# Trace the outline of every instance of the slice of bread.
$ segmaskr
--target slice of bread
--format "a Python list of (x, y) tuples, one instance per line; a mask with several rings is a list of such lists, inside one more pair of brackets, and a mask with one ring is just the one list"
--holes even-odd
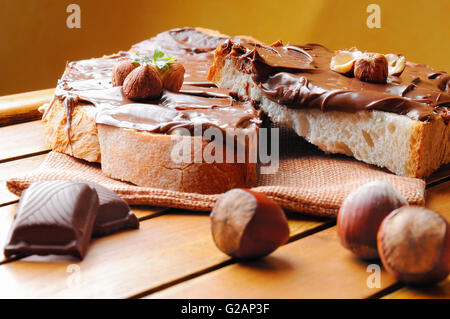
[[(45, 126), (45, 139), (52, 149), (91, 162), (101, 163), (103, 172), (110, 177), (140, 185), (183, 192), (211, 194), (224, 192), (232, 188), (253, 186), (257, 175), (256, 164), (249, 161), (226, 163), (195, 162), (182, 164), (173, 162), (170, 156), (173, 146), (182, 139), (194, 145), (199, 141), (202, 146), (198, 152), (203, 152), (210, 142), (200, 136), (177, 136), (143, 130), (96, 123), (96, 116), (100, 110), (110, 107), (121, 107), (114, 104), (114, 97), (110, 97), (113, 105), (107, 105), (90, 101), (88, 92), (107, 90), (111, 90), (111, 95), (120, 94), (120, 88), (114, 91), (109, 81), (115, 60), (128, 53), (120, 54), (86, 61), (98, 61), (99, 73), (106, 78), (100, 78), (90, 75), (94, 70), (76, 62), (68, 65), (56, 92), (53, 101), (42, 109)], [(212, 62), (214, 50), (217, 44), (228, 39), (230, 37), (208, 29), (183, 28), (171, 30), (134, 46), (132, 51), (143, 52), (158, 49), (160, 43), (166, 53), (176, 55), (186, 65), (186, 78), (195, 80), (190, 85), (198, 85), (199, 91), (208, 91), (214, 98), (214, 84), (206, 80), (207, 69)], [(66, 90), (65, 80), (77, 72), (81, 74), (80, 80), (72, 83), (77, 89)], [(254, 119), (249, 129), (256, 132), (258, 127), (257, 115), (252, 106), (246, 106), (246, 111), (253, 112), (250, 116)], [(201, 63), (196, 64), (190, 69), (189, 60), (194, 54), (199, 54)], [(193, 48), (198, 44), (202, 49), (197, 53)], [(192, 40), (185, 43), (179, 42), (184, 38)], [(69, 97), (77, 96), (70, 105)], [(166, 37), (163, 42), (158, 41), (158, 37)], [(192, 89), (187, 94), (198, 94)], [(171, 48), (179, 50), (172, 53)], [(178, 51), (187, 53), (177, 55)], [(199, 92), (199, 97), (205, 93)], [(84, 89), (88, 85), (90, 90)], [(195, 109), (195, 105), (190, 106)]]
[(430, 121), (421, 121), (412, 119), (404, 115), (376, 110), (363, 110), (355, 112), (331, 111), (324, 111), (314, 108), (291, 108), (269, 99), (255, 80), (253, 74), (240, 64), (239, 59), (232, 58), (222, 46), (217, 48), (215, 55), (215, 60), (209, 71), (208, 79), (214, 82), (219, 87), (228, 89), (241, 98), (250, 100), (258, 103), (260, 108), (268, 115), (273, 122), (291, 127), (298, 134), (327, 153), (339, 153), (348, 155), (364, 162), (386, 168), (398, 175), (423, 178), (429, 175), (442, 165), (450, 162), (450, 126), (441, 118), (436, 118)]

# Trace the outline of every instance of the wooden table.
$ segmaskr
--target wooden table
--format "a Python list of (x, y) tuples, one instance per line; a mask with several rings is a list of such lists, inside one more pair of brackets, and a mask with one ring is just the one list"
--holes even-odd
[[(299, 214), (289, 214), (291, 237), (290, 241), (271, 255), (259, 261), (240, 263), (220, 252), (211, 240), (209, 214), (152, 207), (132, 207), (140, 221), (140, 230), (128, 231), (93, 240), (85, 259), (81, 262), (69, 257), (30, 257), (22, 259), (6, 259), (0, 251), (0, 297), (7, 298), (17, 297), (32, 298), (62, 297), (75, 298), (307, 298), (450, 298), (450, 277), (438, 285), (420, 289), (412, 289), (398, 282), (381, 268), (379, 287), (370, 286), (370, 276), (374, 274), (368, 264), (357, 259), (339, 245), (336, 233), (335, 220), (314, 218)], [(0, 208), (0, 247), (4, 246), (17, 204), (18, 198), (7, 191), (5, 184), (6, 179), (37, 168), (49, 150), (42, 140), (43, 126), (39, 120), (23, 122), (37, 116), (36, 107), (51, 98), (52, 90), (44, 90), (0, 98)], [(429, 181), (426, 194), (428, 207), (442, 213), (450, 221), (450, 183), (448, 167), (434, 174)]]

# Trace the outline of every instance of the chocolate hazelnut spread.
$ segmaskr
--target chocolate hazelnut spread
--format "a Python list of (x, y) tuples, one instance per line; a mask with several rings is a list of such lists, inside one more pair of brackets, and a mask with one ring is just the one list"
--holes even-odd
[[(349, 112), (374, 109), (405, 115), (413, 119), (425, 121), (440, 116), (448, 123), (450, 116), (449, 74), (437, 71), (428, 66), (408, 62), (405, 71), (398, 77), (390, 76), (386, 84), (367, 83), (332, 71), (329, 67), (333, 52), (318, 44), (293, 45), (283, 46), (280, 41), (271, 46), (264, 46), (239, 39), (204, 33), (192, 28), (181, 28), (167, 31), (133, 46), (130, 52), (122, 52), (103, 58), (70, 62), (58, 84), (53, 101), (60, 99), (66, 108), (67, 128), (70, 133), (72, 113), (75, 108), (84, 104), (94, 105), (97, 109), (97, 123), (158, 133), (170, 134), (181, 126), (191, 130), (194, 124), (201, 124), (205, 128), (211, 126), (223, 129), (232, 128), (246, 129), (256, 127), (259, 120), (250, 102), (236, 102), (227, 90), (220, 89), (207, 80), (207, 73), (214, 60), (214, 52), (218, 45), (223, 54), (229, 54), (242, 71), (251, 74), (266, 96), (271, 100), (291, 108), (318, 108), (324, 111), (335, 110)], [(151, 56), (156, 49), (177, 57), (186, 69), (184, 83), (179, 93), (164, 92), (159, 99), (136, 103), (126, 98), (122, 93), (121, 87), (113, 87), (111, 83), (112, 69), (119, 59), (129, 57), (133, 58), (136, 53)]]
[[(229, 128), (248, 129), (255, 129), (259, 120), (255, 111), (250, 102), (239, 103), (230, 96), (227, 90), (217, 88), (213, 83), (206, 80), (207, 71), (213, 62), (214, 51), (219, 44), (227, 40), (227, 37), (207, 34), (192, 28), (182, 28), (160, 33), (155, 37), (137, 44), (133, 46), (131, 52), (122, 52), (108, 57), (71, 62), (67, 66), (65, 73), (59, 81), (55, 94), (55, 99), (61, 100), (66, 109), (67, 124), (70, 145), (70, 128), (73, 109), (83, 104), (93, 104), (97, 109), (96, 122), (103, 124), (158, 133), (170, 134), (177, 128), (184, 127), (191, 130), (195, 124), (202, 124), (203, 129), (212, 126), (225, 130)], [(122, 87), (113, 87), (111, 81), (113, 68), (119, 59), (128, 57), (133, 58), (136, 53), (151, 56), (156, 49), (163, 51), (167, 54), (175, 56), (185, 66), (185, 81), (179, 93), (164, 91), (160, 98), (137, 103), (126, 98), (122, 92)]]
[(378, 110), (405, 115), (415, 120), (427, 121), (437, 117), (442, 117), (447, 124), (450, 118), (450, 103), (449, 80), (448, 75), (444, 72), (438, 72), (426, 65), (408, 62), (404, 71), (400, 76), (389, 76), (386, 83), (381, 84), (364, 82), (352, 77), (337, 73), (330, 69), (330, 61), (334, 53), (320, 44), (311, 44), (282, 46), (280, 42), (270, 46), (263, 46), (251, 43), (235, 43), (230, 40), (218, 47), (218, 53), (230, 57), (241, 71), (250, 74), (268, 99), (291, 108), (317, 108), (323, 111), (332, 111), (355, 112), (363, 110)]

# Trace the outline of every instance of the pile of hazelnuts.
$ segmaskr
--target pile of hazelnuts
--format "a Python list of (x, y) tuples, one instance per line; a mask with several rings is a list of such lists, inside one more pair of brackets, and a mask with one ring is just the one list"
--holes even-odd
[(174, 92), (178, 92), (182, 86), (184, 79), (185, 70), (182, 64), (176, 61), (172, 61), (163, 68), (159, 68), (148, 63), (140, 63), (129, 58), (120, 58), (113, 68), (112, 73), (112, 85), (115, 87), (122, 86), (122, 94), (131, 100), (138, 101), (156, 99), (161, 96), (164, 89)]
[[(450, 271), (450, 224), (438, 213), (420, 206), (410, 206), (404, 197), (387, 182), (378, 180), (362, 186), (349, 194), (340, 208), (337, 220), (338, 236), (342, 245), (360, 258), (369, 260), (380, 258), (385, 268), (400, 281), (412, 284), (434, 283), (445, 279)], [(210, 215), (212, 235), (216, 246), (222, 251), (232, 257), (240, 259), (253, 259), (266, 256), (288, 241), (289, 237), (289, 229), (286, 217), (282, 209), (264, 194), (254, 192), (247, 189), (233, 189), (222, 195), (216, 202)]]
[(445, 218), (436, 212), (420, 206), (410, 206), (404, 197), (387, 182), (378, 180), (362, 186), (349, 194), (340, 208), (337, 220), (338, 236), (342, 245), (360, 258), (368, 260), (379, 258), (388, 272), (395, 276), (398, 280), (411, 284), (417, 284), (436, 283), (446, 278), (450, 271), (450, 227)]

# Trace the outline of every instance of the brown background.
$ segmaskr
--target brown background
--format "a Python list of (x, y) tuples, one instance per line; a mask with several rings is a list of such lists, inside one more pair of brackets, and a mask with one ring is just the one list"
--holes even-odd
[[(392, 52), (405, 54), (409, 60), (427, 63), (438, 69), (450, 70), (450, 0), (369, 0), (299, 0), (295, 1), (255, 0), (203, 0), (179, 1), (173, 0), (155, 1), (133, 0), (122, 1), (116, 0), (0, 0), (0, 34), (1, 40), (0, 61), (0, 95), (53, 87), (64, 69), (66, 61), (100, 56), (129, 48), (133, 44), (170, 28), (185, 26), (201, 26), (219, 30), (230, 35), (248, 34), (266, 42), (282, 39), (291, 43), (320, 42), (334, 49), (356, 46), (361, 49), (386, 53)], [(367, 14), (366, 9), (371, 2), (381, 5), (382, 29), (369, 29), (366, 25)], [(71, 2), (81, 5), (81, 29), (69, 29), (66, 25), (66, 8)]]

